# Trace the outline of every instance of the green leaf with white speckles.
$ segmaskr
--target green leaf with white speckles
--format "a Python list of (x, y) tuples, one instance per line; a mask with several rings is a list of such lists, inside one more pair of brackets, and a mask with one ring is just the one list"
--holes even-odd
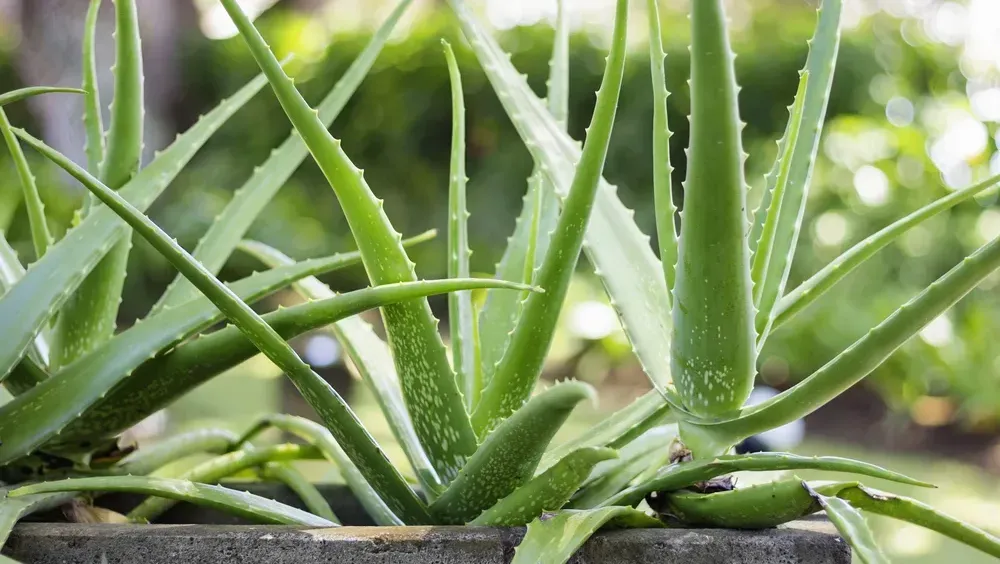
[(516, 549), (512, 564), (536, 564), (542, 562), (549, 564), (564, 564), (593, 534), (606, 525), (623, 528), (655, 528), (663, 526), (661, 522), (642, 512), (629, 507), (607, 507), (594, 510), (562, 510), (553, 515), (547, 515), (528, 524), (526, 535)]
[(584, 382), (561, 382), (534, 397), (490, 433), (456, 478), (431, 506), (431, 511), (438, 521), (448, 524), (460, 524), (468, 522), (531, 479), (546, 447), (577, 404), (585, 399), (596, 400), (596, 391)]
[(584, 447), (568, 454), (551, 467), (511, 493), (473, 520), (469, 525), (494, 526), (523, 526), (547, 511), (554, 511), (562, 508), (589, 475), (594, 466), (601, 462), (616, 458), (615, 450), (597, 447)]
[(79, 478), (37, 483), (12, 490), (8, 495), (15, 499), (43, 493), (60, 492), (122, 492), (161, 496), (215, 509), (243, 517), (256, 522), (262, 523), (316, 527), (334, 527), (335, 523), (301, 510), (256, 495), (219, 486), (195, 483), (183, 480), (140, 476), (117, 476), (113, 477)]
[[(477, 441), (434, 317), (426, 299), (418, 299), (381, 309), (404, 396), (416, 431), (428, 455), (442, 479), (446, 482), (454, 478), (467, 459), (476, 451)], [(270, 82), (283, 108), (334, 190), (363, 257), (366, 269), (373, 284), (416, 281), (413, 264), (400, 244), (400, 237), (387, 218), (381, 202), (375, 198), (360, 169), (356, 167), (281, 69), (262, 37), (234, 0), (221, 0), (223, 5)]]
[(676, 426), (671, 425), (652, 429), (620, 449), (618, 459), (605, 462), (596, 467), (567, 506), (572, 508), (583, 509), (601, 506), (608, 499), (634, 483), (639, 477), (648, 473), (654, 473), (669, 462), (672, 441), (678, 436)]

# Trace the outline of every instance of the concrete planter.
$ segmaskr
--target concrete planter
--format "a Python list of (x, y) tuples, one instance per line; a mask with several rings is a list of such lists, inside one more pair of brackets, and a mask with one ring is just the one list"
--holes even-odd
[[(39, 516), (49, 522), (27, 522), (16, 526), (3, 553), (28, 564), (210, 564), (291, 564), (348, 563), (354, 564), (509, 563), (524, 532), (523, 528), (449, 527), (373, 527), (346, 488), (332, 485), (324, 490), (335, 512), (346, 523), (344, 527), (321, 529), (239, 524), (231, 517), (181, 504), (166, 514), (159, 525), (88, 525), (51, 522), (57, 515)], [(571, 561), (576, 563), (715, 564), (850, 564), (850, 550), (825, 519), (807, 519), (768, 531), (746, 531), (679, 529), (609, 531), (596, 534)], [(296, 505), (293, 495), (280, 485), (254, 484), (244, 489)], [(102, 504), (122, 511), (137, 502), (134, 496), (107, 496)]]

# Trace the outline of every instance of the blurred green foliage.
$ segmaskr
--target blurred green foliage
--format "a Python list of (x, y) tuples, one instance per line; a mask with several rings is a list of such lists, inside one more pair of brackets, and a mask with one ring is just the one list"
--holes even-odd
[[(868, 234), (949, 191), (931, 154), (935, 143), (956, 120), (974, 119), (989, 141), (948, 174), (953, 189), (985, 177), (996, 152), (997, 123), (982, 125), (971, 112), (956, 50), (921, 38), (920, 29), (906, 29), (912, 22), (877, 15), (845, 35), (829, 107), (828, 118), (789, 289)], [(433, 14), (414, 26), (403, 40), (389, 45), (332, 129), (385, 204), (394, 225), (406, 235), (445, 225), (450, 124), (448, 79), (438, 39), (443, 36), (462, 46), (450, 18)], [(1000, 232), (1000, 214), (989, 199), (960, 206), (913, 231), (771, 338), (761, 358), (763, 380), (780, 388), (812, 372), (966, 254)], [(934, 424), (962, 421), (979, 427), (1000, 424), (1000, 359), (991, 339), (1000, 325), (994, 278), (920, 338), (911, 341), (869, 380), (892, 407)], [(468, 109), (469, 199), (473, 271), (491, 274), (513, 225), (531, 168), (530, 159), (471, 54), (459, 48)], [(805, 40), (813, 23), (812, 11), (776, 4), (759, 14), (735, 35), (749, 178), (757, 189), (773, 158), (806, 53)], [(217, 135), (151, 210), (152, 217), (190, 249), (249, 173), (291, 130), (272, 95), (261, 95)], [(249, 234), (298, 257), (319, 256), (354, 246), (335, 199), (313, 162), (307, 160)], [(617, 185), (644, 231), (654, 234), (651, 186), (651, 96), (647, 55), (638, 44), (629, 64), (605, 177)], [(238, 40), (210, 41), (194, 32), (182, 46), (182, 95), (172, 106), (179, 131), (256, 72), (256, 66)], [(668, 74), (676, 196), (680, 199), (688, 131), (686, 19), (667, 18)], [(580, 140), (592, 108), (604, 54), (600, 38), (579, 32), (572, 41), (570, 133)], [(339, 33), (323, 57), (299, 70), (299, 86), (311, 102), (323, 97), (365, 44), (364, 33)], [(137, 242), (122, 315), (133, 318), (143, 314), (173, 275), (169, 266), (141, 241)], [(552, 32), (540, 26), (504, 32), (503, 42), (536, 91), (543, 92)], [(16, 210), (17, 190), (10, 160), (0, 161), (0, 228), (8, 228), (23, 257), (31, 257), (26, 220)], [(52, 221), (65, 229), (82, 195), (36, 158), (34, 162)], [(259, 21), (279, 52), (297, 47), (303, 17), (277, 9)], [(412, 251), (422, 277), (437, 277), (446, 273), (443, 240)], [(366, 283), (360, 268), (330, 283), (343, 288)], [(0, 60), (0, 89), (19, 84), (7, 60)], [(943, 397), (933, 415), (917, 413), (927, 396)], [(237, 255), (223, 277), (243, 274), (249, 263)], [(11, 108), (12, 122), (31, 123), (24, 107)]]

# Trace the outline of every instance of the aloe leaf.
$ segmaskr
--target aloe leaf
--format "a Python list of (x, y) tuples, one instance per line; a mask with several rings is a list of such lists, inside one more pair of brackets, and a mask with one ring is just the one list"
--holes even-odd
[[(792, 161), (791, 154), (797, 143), (797, 138), (800, 133), (809, 75), (808, 71), (802, 71), (793, 105), (789, 108), (790, 116), (788, 137), (784, 145), (784, 153), (778, 157), (780, 163), (770, 203), (752, 261), (751, 276), (754, 286), (754, 304), (760, 303), (762, 295), (775, 293), (778, 281), (774, 279), (765, 279), (774, 248), (774, 239), (784, 200), (784, 193), (788, 185), (788, 179)], [(767, 328), (758, 327), (760, 334), (764, 334)], [(772, 285), (765, 289), (765, 282)]]
[[(528, 182), (528, 189), (523, 199), (522, 210), (515, 222), (515, 229), (496, 268), (496, 278), (508, 280), (521, 280), (528, 284), (533, 282), (535, 273), (546, 253), (559, 216), (559, 201), (549, 179), (536, 167)], [(488, 384), (507, 347), (511, 332), (515, 328), (525, 296), (502, 292), (488, 292), (479, 318), (481, 358), (482, 386)], [(561, 128), (565, 130), (568, 114), (569, 82), (569, 20), (564, 0), (557, 0), (557, 12), (554, 41), (547, 84), (548, 90), (547, 107)], [(473, 406), (478, 402), (481, 387), (477, 392)]]
[(662, 527), (662, 523), (640, 511), (627, 507), (607, 507), (594, 510), (563, 510), (551, 515), (544, 515), (528, 524), (527, 531), (524, 538), (516, 549), (512, 564), (533, 564), (541, 562), (548, 564), (565, 564), (593, 534), (606, 525), (629, 528), (653, 528)]
[[(399, 382), (389, 347), (374, 331), (369, 323), (359, 317), (349, 317), (326, 327), (339, 342), (352, 365), (373, 393), (390, 428), (412, 467), (426, 495), (433, 499), (445, 487), (427, 456), (414, 429), (399, 387)], [(273, 248), (256, 242), (245, 242), (241, 248), (272, 268), (293, 263), (292, 259)], [(309, 300), (325, 300), (335, 295), (328, 286), (314, 278), (307, 278), (293, 284), (294, 289)], [(269, 320), (271, 324), (281, 331), (280, 325)]]
[[(51, 315), (59, 309), (85, 276), (127, 230), (124, 223), (109, 209), (98, 209), (91, 212), (79, 225), (67, 233), (65, 237), (50, 248), (43, 259), (33, 264), (30, 272), (26, 273), (23, 283), (16, 286), (0, 299), (0, 332), (5, 338), (0, 341), (0, 380), (17, 363), (31, 341)], [(265, 82), (261, 77), (250, 82), (231, 98), (223, 102), (182, 135), (121, 190), (122, 196), (139, 209), (146, 209), (216, 130), (264, 86)]]
[(29, 220), (31, 236), (37, 258), (41, 258), (54, 241), (48, 226), (44, 211), (44, 205), (40, 197), (35, 180), (24, 154), (12, 130), (11, 125), (1, 106), (0, 108), (0, 130), (12, 157), (23, 190), (25, 206)]
[[(661, 266), (650, 246), (649, 237), (638, 231), (633, 218), (634, 212), (624, 207), (615, 194), (615, 188), (602, 181), (597, 194), (584, 242), (584, 249), (606, 287), (626, 333), (643, 368), (674, 408), (680, 410), (681, 402), (670, 385), (669, 345), (671, 332), (668, 316), (650, 316), (649, 311), (670, 311), (670, 303)], [(464, 33), (512, 122), (535, 160), (544, 170), (557, 194), (565, 198), (573, 179), (575, 165), (581, 158), (579, 146), (545, 108), (490, 34), (484, 31), (463, 0), (448, 0)]]
[[(442, 479), (448, 481), (453, 478), (469, 456), (476, 450), (477, 442), (440, 334), (426, 299), (419, 299), (383, 308), (382, 313), (405, 399), (416, 430), (427, 453)], [(366, 269), (373, 284), (381, 284), (414, 281), (416, 276), (411, 262), (400, 244), (400, 236), (389, 223), (381, 201), (377, 200), (358, 169), (343, 151), (340, 141), (333, 138), (284, 73), (259, 33), (234, 0), (221, 1), (270, 82), (282, 106), (334, 190), (363, 257)]]
[(287, 505), (252, 494), (214, 485), (201, 484), (178, 479), (158, 478), (143, 476), (114, 476), (69, 479), (36, 483), (10, 491), (7, 496), (15, 499), (38, 494), (56, 492), (125, 492), (159, 496), (216, 509), (260, 523), (317, 527), (334, 527), (335, 523)]
[(424, 523), (429, 518), (424, 505), (416, 496), (338, 393), (295, 354), (290, 346), (257, 314), (150, 220), (118, 194), (70, 161), (60, 159), (58, 163), (79, 180), (107, 206), (122, 218), (191, 281), (263, 353), (291, 379), (306, 400), (317, 412), (353, 461), (391, 509), (407, 523)]
[(195, 453), (207, 453), (222, 454), (232, 449), (238, 442), (239, 436), (229, 430), (208, 428), (179, 434), (165, 439), (149, 446), (143, 446), (131, 453), (114, 465), (113, 471), (117, 473), (140, 475), (148, 474), (169, 463)]
[(917, 500), (884, 492), (858, 485), (839, 491), (836, 496), (845, 500), (858, 509), (894, 518), (937, 532), (982, 551), (996, 558), (1000, 558), (1000, 539), (980, 529), (953, 518)]
[(5, 105), (23, 100), (33, 96), (51, 93), (69, 93), (84, 94), (86, 91), (76, 88), (38, 86), (34, 87), (27, 87), (0, 94), (0, 107)]
[(620, 492), (644, 474), (654, 474), (669, 462), (671, 451), (670, 445), (677, 436), (676, 426), (665, 426), (652, 429), (618, 451), (619, 455), (618, 459), (606, 462), (596, 467), (572, 498), (567, 507), (578, 509), (585, 509), (601, 506), (606, 500)]
[[(319, 452), (315, 447), (291, 444), (279, 444), (267, 447), (255, 448), (248, 445), (241, 449), (215, 457), (195, 466), (180, 475), (178, 479), (196, 483), (214, 484), (226, 478), (249, 469), (257, 468), (269, 462), (293, 460), (317, 457)], [(176, 504), (176, 500), (162, 497), (151, 497), (146, 499), (128, 513), (127, 518), (133, 522), (151, 522)]]
[[(19, 260), (16, 252), (8, 243), (2, 231), (0, 231), (0, 296), (2, 296), (13, 288), (25, 275), (25, 270)], [(35, 337), (31, 343), (28, 355), (15, 368), (22, 367), (22, 377), (25, 370), (37, 368), (43, 372), (48, 363), (50, 347), (47, 331), (40, 331)], [(8, 386), (17, 375), (12, 373), (6, 382)], [(32, 380), (41, 381), (28, 373)], [(34, 376), (43, 376), (36, 372)], [(0, 376), (0, 381), (4, 381), (4, 377)], [(15, 396), (20, 392), (14, 392)]]
[(3, 383), (5, 388), (12, 395), (16, 397), (26, 392), (35, 386), (49, 378), (49, 375), (44, 368), (35, 361), (32, 355), (26, 355), (21, 361), (10, 373), (7, 378)]
[(677, 490), (727, 474), (740, 471), (770, 471), (811, 469), (859, 474), (921, 487), (934, 487), (933, 485), (865, 462), (839, 457), (809, 457), (785, 453), (764, 452), (744, 455), (728, 455), (715, 458), (676, 463), (663, 468), (652, 479), (629, 488), (608, 499), (603, 505), (636, 505), (647, 495), (656, 492), (668, 492)]
[(597, 447), (584, 447), (568, 454), (551, 467), (512, 492), (471, 521), (470, 525), (485, 526), (524, 526), (547, 511), (554, 511), (562, 508), (587, 477), (596, 464), (603, 461), (613, 459), (617, 456), (614, 450)]
[(660, 256), (669, 297), (669, 292), (674, 286), (678, 247), (675, 220), (677, 208), (673, 201), (671, 177), (673, 170), (670, 160), (669, 141), (672, 135), (668, 124), (667, 101), (669, 94), (666, 85), (664, 62), (666, 55), (663, 48), (658, 0), (647, 0), (647, 15), (649, 30), (649, 50), (653, 95), (653, 167), (655, 216)]
[[(144, 114), (143, 97), (143, 79), (138, 17), (135, 0), (116, 0), (114, 4), (116, 17), (115, 40), (116, 63), (114, 68), (115, 92), (111, 107), (111, 121), (107, 139), (107, 152), (100, 169), (100, 178), (107, 185), (116, 190), (128, 183), (138, 171), (143, 144), (142, 138)], [(132, 239), (127, 235), (117, 241), (108, 253), (86, 277), (65, 305), (56, 323), (52, 363), (55, 368), (65, 366), (87, 354), (114, 334)]]
[(853, 556), (863, 564), (888, 564), (889, 561), (881, 551), (863, 515), (849, 503), (839, 497), (829, 497), (816, 492), (806, 481), (801, 484), (813, 499), (817, 501), (840, 534), (851, 546)]
[(743, 166), (744, 161), (733, 59), (726, 28), (725, 12), (721, 0), (703, 0), (692, 4), (691, 133), (682, 225), (679, 243), (672, 319), (674, 327), (671, 349), (671, 365), (677, 389), (687, 408), (697, 415), (712, 416), (738, 409), (749, 395), (756, 372), (756, 350), (753, 320), (754, 313), (749, 264), (749, 249), (746, 242), (746, 188)]
[[(217, 274), (252, 224), (309, 153), (300, 136), (294, 133), (287, 138), (234, 194), (232, 199), (211, 225), (192, 253), (209, 271)], [(388, 40), (398, 22), (413, 0), (400, 0), (383, 24), (376, 30), (366, 46), (318, 106), (318, 117), (327, 128), (338, 116), (369, 71)], [(178, 275), (157, 302), (152, 311), (181, 304), (197, 295), (197, 290), (186, 279)]]
[(85, 92), (84, 121), (86, 136), (86, 143), (85, 150), (87, 157), (87, 168), (93, 173), (97, 173), (105, 157), (105, 149), (104, 128), (98, 84), (98, 75), (96, 53), (96, 38), (101, 0), (91, 0), (86, 16), (83, 43), (83, 68), (82, 85)]
[(804, 380), (773, 398), (740, 411), (738, 417), (714, 422), (689, 423), (690, 439), (707, 445), (711, 449), (734, 444), (743, 439), (766, 430), (773, 429), (806, 416), (861, 380), (883, 362), (898, 348), (927, 324), (961, 299), (1000, 266), (1000, 239), (994, 239), (966, 258), (901, 307), (845, 350)]
[(532, 398), (486, 437), (483, 443), (450, 485), (431, 506), (431, 512), (440, 521), (447, 524), (460, 524), (468, 522), (531, 479), (547, 445), (577, 404), (585, 399), (596, 400), (596, 394), (592, 386), (573, 381), (560, 383)]
[[(776, 301), (784, 292), (803, 218), (812, 172), (818, 150), (821, 131), (823, 127), (840, 41), (840, 25), (843, 8), (843, 0), (823, 0), (818, 16), (816, 31), (809, 44), (810, 48), (804, 70), (809, 72), (803, 100), (800, 131), (794, 143), (787, 142), (793, 131), (790, 123), (786, 133), (786, 139), (779, 143), (779, 161), (784, 153), (790, 154), (786, 187), (783, 195), (773, 241), (770, 250), (771, 258), (764, 276), (763, 286), (766, 290), (760, 297), (755, 327), (762, 331), (766, 329)], [(767, 181), (767, 203), (776, 183), (782, 163), (776, 162)], [(750, 238), (756, 240), (761, 232), (751, 228)], [(767, 335), (763, 334), (757, 339), (762, 344)]]
[[(453, 50), (447, 41), (442, 40), (451, 85), (452, 107), (452, 131), (449, 182), (448, 251), (448, 278), (470, 278), (469, 258), (472, 252), (469, 247), (467, 219), (466, 188), (467, 183), (465, 155), (465, 139), (466, 131), (465, 106), (461, 75)], [(473, 335), (473, 319), (474, 313), (471, 292), (456, 292), (448, 295), (449, 323), (454, 368), (459, 389), (465, 397), (467, 408), (471, 410), (481, 387), (482, 375), (478, 366)]]
[(523, 305), (522, 311), (507, 348), (489, 383), (484, 390), (472, 418), (473, 425), (480, 437), (484, 437), (522, 404), (530, 395), (535, 385), (554, 334), (556, 322), (582, 248), (585, 230), (594, 202), (606, 157), (624, 73), (628, 16), (628, 0), (618, 0), (612, 45), (587, 138), (569, 193), (563, 204), (563, 210), (535, 282), (547, 292), (530, 294)]
[[(167, 354), (143, 362), (133, 373), (112, 389), (92, 407), (71, 421), (57, 438), (58, 442), (46, 446), (53, 450), (66, 446), (67, 442), (112, 435), (136, 423), (211, 378), (258, 354), (258, 347), (237, 327), (228, 327), (179, 346)], [(284, 340), (376, 307), (418, 297), (455, 291), (488, 287), (511, 283), (480, 279), (426, 281), (378, 286), (308, 303), (267, 314), (263, 318)], [(513, 285), (514, 289), (523, 289), (521, 285)]]
[(1000, 174), (983, 182), (951, 193), (907, 215), (860, 242), (839, 256), (818, 272), (780, 299), (775, 309), (772, 329), (775, 329), (799, 313), (854, 270), (910, 229), (946, 210), (997, 187), (1000, 182)]
[(322, 494), (302, 473), (287, 463), (269, 462), (262, 468), (262, 477), (283, 483), (299, 497), (309, 512), (334, 523), (341, 524), (339, 520)]
[[(59, 433), (65, 437), (98, 435), (88, 421), (79, 417), (141, 365), (163, 350), (171, 347), (222, 317), (208, 299), (202, 298), (153, 317), (131, 327), (13, 401), (0, 408), (0, 433), (5, 438), (0, 447), (0, 461), (6, 462), (29, 453)], [(251, 276), (232, 285), (232, 290), (239, 296), (252, 301), (283, 287), (293, 280), (356, 261), (358, 257), (348, 254), (296, 264)], [(136, 400), (142, 392), (120, 404), (134, 409)], [(140, 420), (154, 411), (138, 413)], [(114, 428), (110, 432), (119, 433), (124, 428)]]
[(251, 437), (268, 427), (274, 427), (304, 440), (318, 449), (326, 459), (336, 465), (343, 479), (369, 515), (379, 526), (399, 526), (404, 524), (386, 504), (347, 455), (329, 431), (317, 423), (300, 417), (278, 414), (264, 416), (245, 436), (244, 439)]
[(77, 495), (73, 493), (53, 493), (39, 494), (17, 498), (6, 497), (10, 488), (0, 488), (0, 548), (4, 545), (17, 522), (24, 517), (30, 514), (49, 510), (60, 506), (72, 500)]

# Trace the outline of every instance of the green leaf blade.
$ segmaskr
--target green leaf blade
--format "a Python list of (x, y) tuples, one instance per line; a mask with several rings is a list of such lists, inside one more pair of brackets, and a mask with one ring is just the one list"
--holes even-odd
[(666, 56), (663, 48), (660, 22), (661, 18), (658, 0), (647, 0), (647, 15), (649, 30), (649, 49), (653, 94), (653, 168), (655, 217), (660, 255), (666, 286), (669, 292), (674, 286), (678, 248), (675, 220), (677, 208), (673, 201), (671, 176), (673, 171), (670, 159), (669, 141), (672, 135), (668, 125), (667, 102), (669, 95), (666, 86), (664, 61)]
[(203, 453), (222, 454), (234, 448), (240, 438), (234, 433), (226, 429), (206, 428), (179, 434), (165, 439), (147, 447), (141, 447), (115, 464), (114, 471), (124, 474), (143, 475), (148, 474), (169, 463), (194, 453)]
[(57, 87), (37, 86), (35, 87), (27, 87), (0, 94), (0, 107), (12, 103), (18, 102), (34, 96), (52, 93), (67, 93), (84, 94), (86, 91), (77, 88)]
[[(85, 22), (85, 28), (83, 40), (83, 66), (82, 87), (85, 92), (84, 111), (84, 124), (86, 135), (86, 141), (85, 150), (87, 157), (88, 170), (95, 174), (99, 172), (101, 164), (105, 158), (105, 146), (104, 128), (98, 83), (98, 74), (96, 52), (96, 38), (101, 0), (90, 0)], [(84, 207), (89, 210), (89, 204)]]
[(512, 564), (535, 564), (541, 562), (548, 564), (565, 564), (573, 555), (593, 534), (606, 525), (613, 525), (630, 528), (652, 528), (663, 527), (660, 522), (640, 511), (627, 507), (609, 507), (600, 509), (583, 511), (575, 510), (564, 510), (529, 523), (525, 537), (516, 549)]
[(36, 183), (26, 158), (14, 133), (5, 112), (0, 106), (0, 130), (13, 159), (23, 192), (23, 199), (29, 220), (31, 237), (37, 258), (41, 258), (53, 243), (53, 237), (49, 229), (44, 210), (44, 205), (40, 197)]
[(838, 497), (829, 497), (818, 493), (805, 482), (801, 483), (812, 498), (818, 502), (838, 531), (848, 542), (851, 546), (853, 556), (863, 564), (887, 564), (890, 562), (881, 551), (863, 515), (847, 501)]
[(299, 497), (309, 512), (336, 524), (341, 523), (322, 494), (302, 473), (287, 463), (270, 462), (264, 465), (262, 472), (262, 477), (283, 483)]

